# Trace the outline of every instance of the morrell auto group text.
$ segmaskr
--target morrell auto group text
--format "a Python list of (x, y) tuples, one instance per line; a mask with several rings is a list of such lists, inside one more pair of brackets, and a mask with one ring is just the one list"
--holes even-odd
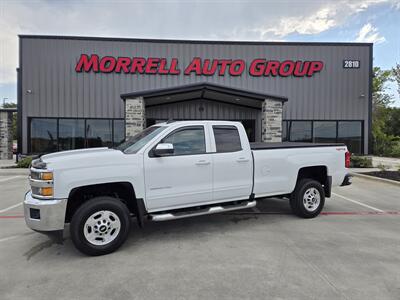
[[(147, 58), (139, 57), (118, 57), (108, 56), (100, 57), (96, 54), (88, 55), (82, 53), (75, 67), (76, 72), (116, 73), (137, 74), (153, 74), (176, 75), (181, 74), (181, 70), (178, 58), (172, 58), (169, 62), (167, 58), (157, 58), (151, 57)], [(303, 77), (311, 77), (322, 70), (324, 65), (323, 61), (318, 61), (286, 60), (282, 61), (261, 59), (253, 59), (248, 66), (248, 73), (252, 76), (277, 76), (286, 77), (290, 76)], [(245, 61), (241, 59), (202, 59), (198, 57), (194, 57), (188, 65), (184, 66), (183, 71), (184, 76), (193, 74), (211, 76), (217, 74), (223, 77), (227, 72), (232, 76), (240, 76), (245, 72), (247, 67)]]

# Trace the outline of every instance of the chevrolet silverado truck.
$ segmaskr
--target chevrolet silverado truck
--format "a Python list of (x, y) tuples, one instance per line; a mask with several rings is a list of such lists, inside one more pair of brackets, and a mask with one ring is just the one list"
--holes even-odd
[(25, 194), (24, 209), (26, 223), (33, 230), (48, 233), (54, 231), (62, 232), (68, 222), (72, 241), (77, 249), (88, 255), (100, 255), (113, 252), (127, 239), (133, 216), (141, 229), (146, 221), (163, 221), (249, 208), (254, 207), (259, 200), (275, 197), (288, 198), (294, 214), (304, 218), (315, 218), (323, 208), (326, 197), (330, 197), (332, 187), (351, 184), (348, 168), (350, 163), (350, 154), (344, 144), (280, 143), (249, 143), (244, 127), (239, 122), (221, 121), (172, 121), (155, 125), (128, 139), (115, 149), (97, 148), (67, 151), (49, 154), (33, 161), (30, 171), (30, 190)]

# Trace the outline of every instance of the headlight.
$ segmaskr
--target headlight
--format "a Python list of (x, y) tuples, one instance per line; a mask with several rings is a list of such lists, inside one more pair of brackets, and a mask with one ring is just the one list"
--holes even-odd
[(34, 196), (38, 196), (49, 197), (53, 196), (53, 187), (39, 187), (33, 186), (31, 187), (32, 195)]
[(53, 184), (54, 175), (53, 177), (53, 172), (46, 170), (42, 172), (35, 170), (31, 169), (30, 179), (30, 183), (32, 194), (32, 196), (41, 199), (48, 199), (53, 197), (54, 195)]
[(53, 173), (51, 172), (43, 172), (39, 173), (40, 175), (40, 179), (43, 180), (53, 180)]

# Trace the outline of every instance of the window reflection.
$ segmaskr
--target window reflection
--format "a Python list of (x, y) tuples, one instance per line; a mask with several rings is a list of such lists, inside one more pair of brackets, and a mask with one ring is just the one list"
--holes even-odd
[(114, 147), (115, 147), (121, 144), (125, 139), (125, 121), (123, 120), (114, 120), (113, 123), (113, 132), (114, 136), (113, 137)]
[(342, 142), (346, 144), (350, 152), (359, 154), (362, 153), (362, 126), (360, 121), (338, 121), (338, 142)]
[(112, 147), (112, 120), (104, 119), (87, 119), (86, 122), (86, 147), (90, 148), (93, 147)]
[(85, 136), (85, 127), (84, 123), (85, 123), (83, 119), (59, 119), (59, 131), (58, 138), (59, 150), (68, 150), (84, 148)]
[(32, 119), (31, 122), (30, 134), (31, 144), (31, 152), (40, 154), (41, 153), (46, 153), (53, 152), (57, 151), (57, 119), (46, 119)]
[(289, 127), (290, 137), (290, 141), (297, 142), (311, 142), (312, 140), (311, 136), (312, 128), (312, 122), (310, 121), (291, 121)]
[(334, 121), (315, 121), (314, 124), (313, 134), (313, 138), (314, 142), (319, 143), (325, 143), (336, 142), (336, 122)]

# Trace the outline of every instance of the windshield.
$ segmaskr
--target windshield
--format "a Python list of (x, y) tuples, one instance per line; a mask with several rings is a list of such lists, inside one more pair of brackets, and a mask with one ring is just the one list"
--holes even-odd
[(114, 149), (119, 150), (125, 153), (125, 154), (129, 154), (136, 153), (152, 139), (156, 136), (161, 132), (167, 128), (166, 126), (151, 126), (134, 136), (129, 138), (124, 142)]

